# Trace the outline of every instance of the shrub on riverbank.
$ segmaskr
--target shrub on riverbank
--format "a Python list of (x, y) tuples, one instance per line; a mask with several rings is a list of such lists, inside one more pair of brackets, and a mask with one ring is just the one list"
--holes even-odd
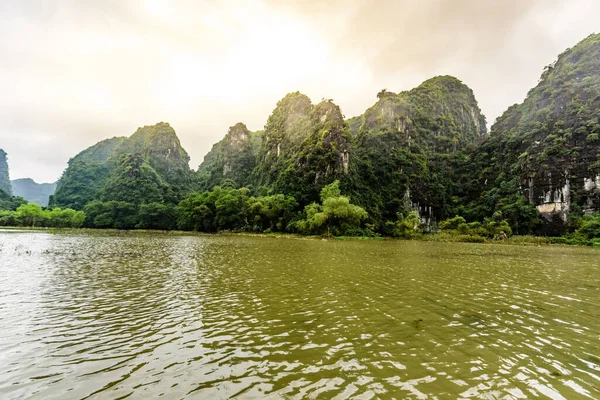
[(311, 234), (322, 234), (338, 236), (345, 235), (351, 235), (354, 233), (362, 233), (365, 231), (360, 230), (361, 222), (367, 218), (368, 214), (362, 207), (352, 204), (349, 197), (340, 195), (339, 181), (336, 180), (331, 184), (324, 187), (321, 192), (321, 200), (322, 204), (313, 203), (305, 207), (305, 219), (299, 220), (291, 224), (290, 229), (297, 229), (300, 233)]
[(385, 225), (385, 234), (392, 237), (406, 239), (416, 239), (422, 236), (422, 225), (419, 216), (416, 212), (412, 211), (405, 216), (402, 212), (397, 212), (397, 221), (388, 221)]
[(193, 230), (207, 232), (215, 232), (227, 230), (232, 231), (263, 232), (284, 232), (289, 224), (297, 218), (297, 203), (293, 197), (280, 194), (275, 195), (254, 197), (250, 195), (250, 191), (246, 188), (238, 189), (228, 187), (224, 188), (216, 187), (211, 192), (193, 193), (179, 203), (176, 210), (178, 228), (184, 230)]
[(7, 210), (0, 210), (0, 226), (44, 227), (63, 228), (78, 228), (83, 225), (85, 218), (84, 212), (75, 210), (68, 208), (67, 209), (55, 208), (51, 210), (47, 209), (45, 210), (40, 206), (36, 204), (21, 204), (15, 211)]
[(486, 238), (496, 240), (502, 240), (507, 239), (512, 236), (512, 230), (509, 224), (506, 220), (499, 220), (499, 216), (494, 216), (497, 218), (489, 219), (485, 219), (484, 223), (476, 222), (467, 223), (463, 217), (459, 216), (454, 217), (443, 221), (439, 224), (440, 231), (451, 235)]
[(600, 214), (593, 214), (591, 215), (587, 215), (581, 218), (577, 222), (577, 228), (571, 236), (576, 239), (590, 240), (598, 238), (600, 239)]

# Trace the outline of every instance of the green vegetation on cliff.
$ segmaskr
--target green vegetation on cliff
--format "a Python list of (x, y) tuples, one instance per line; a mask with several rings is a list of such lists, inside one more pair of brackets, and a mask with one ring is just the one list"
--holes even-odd
[(306, 95), (296, 92), (287, 95), (277, 103), (276, 107), (268, 119), (264, 131), (249, 132), (244, 124), (239, 123), (230, 128), (225, 138), (208, 153), (199, 168), (199, 176), (203, 189), (208, 190), (228, 182), (232, 183), (237, 187), (249, 187), (259, 194), (284, 193), (294, 196), (300, 203), (305, 204), (318, 200), (320, 191), (323, 186), (343, 176), (347, 171), (350, 146), (352, 139), (339, 107), (327, 99), (314, 106)]
[(108, 177), (111, 167), (109, 159), (116, 149), (125, 139), (121, 137), (115, 137), (113, 138), (104, 140), (79, 153), (68, 162), (68, 166), (59, 180), (54, 194), (50, 197), (49, 204), (52, 207), (68, 207), (80, 210), (88, 203), (99, 198), (100, 192)]
[(106, 201), (115, 200), (119, 201), (124, 200), (137, 204), (159, 201), (164, 201), (175, 204), (185, 196), (194, 186), (195, 179), (189, 167), (189, 156), (182, 147), (173, 128), (167, 122), (140, 128), (129, 138), (117, 137), (103, 141), (83, 151), (69, 161), (69, 165), (58, 182), (56, 190), (49, 203), (50, 207), (67, 207), (80, 210), (92, 201), (101, 199)]
[(238, 123), (230, 128), (224, 139), (214, 145), (210, 152), (206, 155), (203, 163), (198, 169), (199, 184), (200, 188), (204, 190), (211, 189), (221, 184), (227, 179), (237, 186), (243, 186), (248, 185), (251, 181), (251, 175), (253, 170), (256, 165), (256, 155), (261, 145), (263, 132), (250, 132), (244, 123)]
[(383, 90), (378, 95), (378, 102), (352, 123), (356, 128), (356, 145), (351, 158), (351, 171), (348, 186), (354, 198), (365, 207), (371, 216), (371, 222), (383, 230), (386, 221), (393, 221), (399, 212), (405, 214), (414, 211), (428, 220), (439, 220), (453, 216), (446, 181), (443, 176), (445, 170), (441, 161), (470, 145), (474, 145), (484, 138), (486, 133), (485, 117), (481, 113), (471, 89), (454, 77), (441, 76), (430, 79), (412, 90), (396, 94)]
[(22, 204), (28, 203), (23, 198), (19, 197), (15, 197), (10, 195), (6, 192), (0, 188), (0, 210), (15, 210)]
[[(340, 187), (368, 212), (366, 223), (376, 232), (388, 235), (399, 230), (393, 227), (400, 221), (397, 216), (415, 213), (426, 231), (434, 229), (437, 222), (459, 215), (468, 223), (486, 224), (486, 220), (508, 223), (512, 231), (518, 234), (545, 233), (555, 234), (577, 229), (582, 215), (600, 211), (600, 124), (597, 116), (600, 106), (600, 35), (592, 35), (573, 48), (566, 51), (543, 73), (539, 83), (521, 104), (510, 107), (495, 123), (490, 134), (486, 134), (486, 124), (471, 89), (455, 78), (447, 76), (435, 77), (408, 91), (395, 93), (383, 90), (377, 94), (378, 101), (363, 114), (345, 121), (333, 119), (330, 127), (319, 128), (320, 118), (311, 118), (317, 108), (301, 93), (291, 93), (279, 102), (267, 122), (259, 150), (247, 151), (255, 157), (247, 166), (255, 165), (251, 178), (229, 174), (228, 179), (239, 187), (247, 186), (256, 193), (284, 193), (293, 195), (302, 207), (316, 201), (321, 188), (336, 179), (340, 180)], [(206, 169), (215, 159), (210, 152), (200, 169)], [(320, 131), (322, 139), (329, 135), (334, 141), (315, 141)], [(213, 179), (212, 186), (222, 184), (225, 180)], [(235, 169), (235, 162), (228, 165), (229, 170)]]
[(242, 123), (232, 127), (226, 137), (208, 153), (199, 168), (199, 174), (205, 190), (228, 182), (237, 187), (249, 187), (255, 194), (283, 193), (293, 196), (302, 207), (319, 200), (319, 193), (324, 186), (336, 180), (369, 215), (368, 223), (377, 231), (382, 231), (386, 220), (394, 219), (397, 213), (407, 208), (429, 213), (432, 220), (450, 216), (446, 201), (441, 174), (443, 170), (438, 158), (441, 155), (451, 154), (468, 145), (478, 143), (486, 134), (485, 120), (470, 89), (456, 78), (445, 76), (432, 78), (413, 90), (396, 94), (383, 90), (378, 95), (378, 102), (362, 115), (346, 121), (339, 107), (327, 99), (314, 106), (308, 97), (298, 92), (288, 94), (277, 103), (262, 132), (250, 133)]
[(167, 123), (162, 122), (155, 125), (147, 126), (138, 129), (135, 133), (125, 140), (116, 148), (112, 158), (118, 157), (124, 154), (133, 154), (141, 156), (160, 176), (166, 183), (180, 189), (185, 188), (192, 184), (191, 177), (191, 172), (189, 166), (189, 156), (182, 146), (173, 128)]
[(163, 202), (165, 192), (169, 191), (169, 186), (165, 183), (150, 164), (139, 154), (125, 153), (119, 157), (119, 159), (108, 177), (101, 191), (100, 196), (101, 201), (122, 201), (136, 204), (158, 202)]

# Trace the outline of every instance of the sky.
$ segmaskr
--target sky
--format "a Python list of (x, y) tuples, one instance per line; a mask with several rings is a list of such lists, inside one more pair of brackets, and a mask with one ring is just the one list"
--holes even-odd
[(291, 91), (302, 91), (315, 103), (326, 97), (339, 105), (346, 117), (358, 116), (374, 103), (381, 88), (396, 92), (410, 89), (436, 75), (454, 75), (472, 88), (489, 125), (510, 105), (521, 102), (540, 77), (543, 67), (553, 62), (560, 53), (592, 33), (600, 32), (600, 1), (596, 0), (258, 0), (0, 0), (0, 145), (8, 154), (11, 179), (30, 177), (40, 183), (57, 181), (72, 156), (106, 137), (131, 135), (138, 127), (164, 121), (171, 124), (191, 157), (190, 166), (195, 169), (215, 142), (219, 141), (236, 122), (245, 122), (250, 130), (262, 129), (278, 100)]

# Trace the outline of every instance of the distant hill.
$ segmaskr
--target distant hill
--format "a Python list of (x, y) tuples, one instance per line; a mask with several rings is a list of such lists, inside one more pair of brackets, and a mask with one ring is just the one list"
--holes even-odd
[(44, 207), (48, 205), (49, 198), (54, 192), (56, 187), (56, 183), (43, 183), (39, 184), (29, 178), (19, 179), (11, 180), (13, 195), (22, 197), (29, 202), (38, 204)]

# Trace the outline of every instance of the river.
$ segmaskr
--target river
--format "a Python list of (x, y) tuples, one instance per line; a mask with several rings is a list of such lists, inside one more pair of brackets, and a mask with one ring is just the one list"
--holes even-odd
[(592, 248), (546, 247), (383, 240), (322, 241), (313, 239), (73, 231), (60, 233), (0, 230), (0, 399), (234, 398), (412, 398), (417, 399), (484, 398), (520, 399), (531, 398), (572, 399), (600, 398), (600, 253)]

